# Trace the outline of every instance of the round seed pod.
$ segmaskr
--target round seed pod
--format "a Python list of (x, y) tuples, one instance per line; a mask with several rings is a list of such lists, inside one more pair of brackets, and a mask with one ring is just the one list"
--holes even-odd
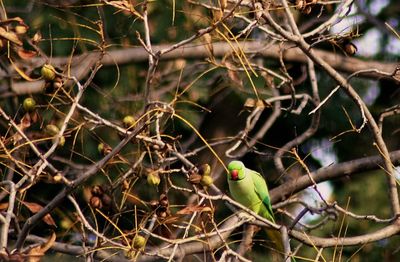
[(209, 176), (211, 172), (211, 168), (209, 164), (204, 164), (200, 166), (199, 169), (199, 174), (203, 176)]
[(104, 143), (99, 143), (97, 148), (99, 153), (103, 153), (104, 147)]
[(146, 241), (145, 237), (142, 236), (137, 234), (137, 236), (136, 234), (132, 241), (132, 246), (136, 249), (140, 249), (144, 247), (146, 243)]
[(54, 67), (52, 65), (48, 64), (44, 64), (41, 69), (41, 74), (43, 78), (47, 81), (53, 81), (56, 76), (55, 72), (56, 72)]
[(158, 173), (156, 172), (150, 172), (147, 176), (147, 183), (152, 186), (158, 186), (160, 183), (160, 178)]
[(125, 127), (130, 127), (130, 126), (134, 125), (135, 121), (135, 118), (131, 115), (126, 115), (123, 119), (123, 123)]
[(344, 45), (344, 49), (347, 55), (351, 56), (355, 55), (358, 49), (357, 48), (352, 42), (349, 42)]
[(213, 185), (213, 178), (210, 176), (203, 176), (200, 182), (203, 186), (207, 186), (206, 187), (211, 185), (212, 183)]
[(149, 204), (150, 206), (153, 210), (158, 208), (159, 206), (159, 201), (155, 200), (151, 200)]
[(90, 199), (90, 206), (93, 208), (101, 209), (103, 205), (101, 200), (100, 198), (96, 196), (92, 196)]
[(58, 127), (56, 125), (50, 124), (45, 127), (45, 132), (50, 135), (53, 136), (57, 135), (60, 131)]
[(61, 88), (63, 84), (62, 79), (60, 77), (56, 76), (54, 79), (52, 84), (54, 89), (56, 89), (56, 90)]
[(36, 101), (32, 98), (28, 98), (24, 99), (23, 103), (23, 107), (26, 112), (31, 112), (35, 109), (36, 105)]

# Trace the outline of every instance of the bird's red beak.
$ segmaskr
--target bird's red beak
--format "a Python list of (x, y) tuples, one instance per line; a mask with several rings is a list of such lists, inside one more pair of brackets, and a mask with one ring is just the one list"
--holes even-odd
[(238, 170), (232, 170), (231, 173), (231, 180), (238, 180)]

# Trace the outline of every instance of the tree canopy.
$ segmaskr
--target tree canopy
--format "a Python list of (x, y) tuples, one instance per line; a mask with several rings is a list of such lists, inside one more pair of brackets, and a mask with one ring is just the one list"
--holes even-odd
[[(399, 199), (400, 125), (400, 39), (399, 2), (392, 0), (335, 1), (323, 0), (288, 0), (266, 1), (248, 0), (178, 1), (174, 0), (22, 1), (2, 0), (0, 8), (0, 176), (0, 257), (6, 261), (38, 261), (56, 257), (67, 260), (108, 261), (274, 261), (276, 251), (267, 235), (258, 228), (272, 228), (280, 232), (284, 246), (282, 257), (286, 262), (293, 258), (297, 261), (395, 261), (399, 259), (400, 205)], [(227, 186), (227, 165), (232, 160), (240, 160), (263, 176), (268, 185), (276, 222), (264, 219), (232, 199)]]

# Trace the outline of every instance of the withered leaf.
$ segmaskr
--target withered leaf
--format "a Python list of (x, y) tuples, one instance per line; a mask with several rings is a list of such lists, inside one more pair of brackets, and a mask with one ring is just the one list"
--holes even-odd
[(54, 243), (56, 239), (56, 234), (53, 232), (49, 239), (48, 238), (47, 242), (42, 244), (42, 245), (34, 247), (33, 248), (29, 250), (28, 257), (29, 257), (28, 262), (39, 262), (44, 255), (47, 250), (51, 248)]
[[(29, 113), (26, 113), (22, 118), (20, 123), (17, 125), (19, 129), (23, 132), (26, 129), (31, 125), (31, 118)], [(14, 145), (22, 139), (21, 133), (17, 132), (12, 136), (12, 138)]]
[(12, 23), (12, 22), (16, 22), (22, 25), (26, 25), (25, 24), (22, 18), (18, 17), (15, 17), (11, 18), (3, 20), (0, 21), (0, 25), (8, 25)]
[(243, 82), (239, 74), (235, 69), (236, 69), (234, 65), (230, 62), (229, 61), (225, 61), (224, 63), (226, 66), (228, 70), (228, 76), (232, 81), (234, 83), (241, 87), (243, 86)]
[[(43, 207), (39, 204), (32, 202), (22, 202), (33, 214), (37, 213), (43, 209)], [(56, 226), (56, 224), (54, 220), (53, 219), (50, 214), (46, 214), (43, 218), (43, 221), (47, 224), (52, 226)]]
[(31, 59), (37, 55), (37, 52), (29, 50), (26, 50), (22, 48), (19, 48), (17, 51), (18, 54), (20, 58), (25, 59), (23, 60), (27, 60)]
[(16, 33), (11, 31), (8, 31), (4, 28), (0, 26), (0, 38), (2, 38), (11, 42), (19, 46), (22, 46), (23, 43), (22, 42), (18, 37)]
[(2, 211), (7, 209), (9, 205), (9, 203), (7, 202), (5, 203), (0, 203), (0, 210), (2, 210)]

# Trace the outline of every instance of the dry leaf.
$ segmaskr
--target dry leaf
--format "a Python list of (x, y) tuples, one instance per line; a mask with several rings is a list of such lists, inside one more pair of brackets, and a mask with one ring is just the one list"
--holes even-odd
[(240, 77), (238, 72), (234, 70), (235, 68), (233, 64), (228, 61), (225, 61), (224, 63), (226, 66), (228, 70), (228, 75), (231, 80), (238, 85), (238, 86), (243, 87), (243, 82), (241, 78)]
[[(44, 208), (40, 205), (36, 203), (30, 202), (23, 202), (23, 203), (33, 214), (37, 213)], [(56, 224), (54, 220), (53, 219), (50, 214), (46, 214), (43, 218), (42, 220), (47, 224), (52, 226), (56, 226)]]
[(30, 77), (23, 71), (17, 66), (11, 58), (9, 58), (10, 61), (15, 70), (16, 70), (21, 77), (27, 81), (32, 82), (32, 81), (36, 81), (38, 79), (33, 79)]
[(203, 35), (204, 43), (205, 41), (205, 46), (207, 50), (208, 56), (211, 61), (214, 59), (214, 54), (212, 40), (211, 35), (208, 33), (207, 33)]
[(12, 18), (11, 18), (0, 21), (0, 25), (8, 25), (12, 23), (12, 22), (16, 22), (22, 25), (26, 25), (23, 21), (23, 19), (19, 17), (14, 17)]
[(23, 43), (20, 40), (15, 32), (10, 31), (6, 31), (6, 29), (2, 27), (0, 27), (0, 38), (2, 38), (11, 42), (17, 45), (22, 46)]
[[(22, 118), (20, 124), (17, 125), (18, 127), (22, 132), (31, 125), (31, 118), (29, 113), (26, 113)], [(12, 137), (12, 138), (14, 145), (22, 139), (22, 137), (19, 132), (16, 132)]]
[(53, 232), (49, 239), (48, 238), (47, 242), (42, 244), (42, 245), (34, 247), (29, 251), (28, 256), (29, 257), (28, 262), (39, 262), (44, 255), (46, 251), (50, 249), (54, 243), (56, 239), (56, 234)]
[(42, 36), (40, 32), (37, 32), (32, 38), (32, 43), (35, 45), (39, 43), (42, 39)]
[(23, 49), (24, 48), (19, 48), (17, 51), (18, 54), (20, 58), (25, 59), (23, 60), (27, 60), (31, 59), (37, 55), (37, 52)]
[(5, 203), (0, 203), (0, 210), (2, 211), (8, 209), (9, 203), (7, 202)]

